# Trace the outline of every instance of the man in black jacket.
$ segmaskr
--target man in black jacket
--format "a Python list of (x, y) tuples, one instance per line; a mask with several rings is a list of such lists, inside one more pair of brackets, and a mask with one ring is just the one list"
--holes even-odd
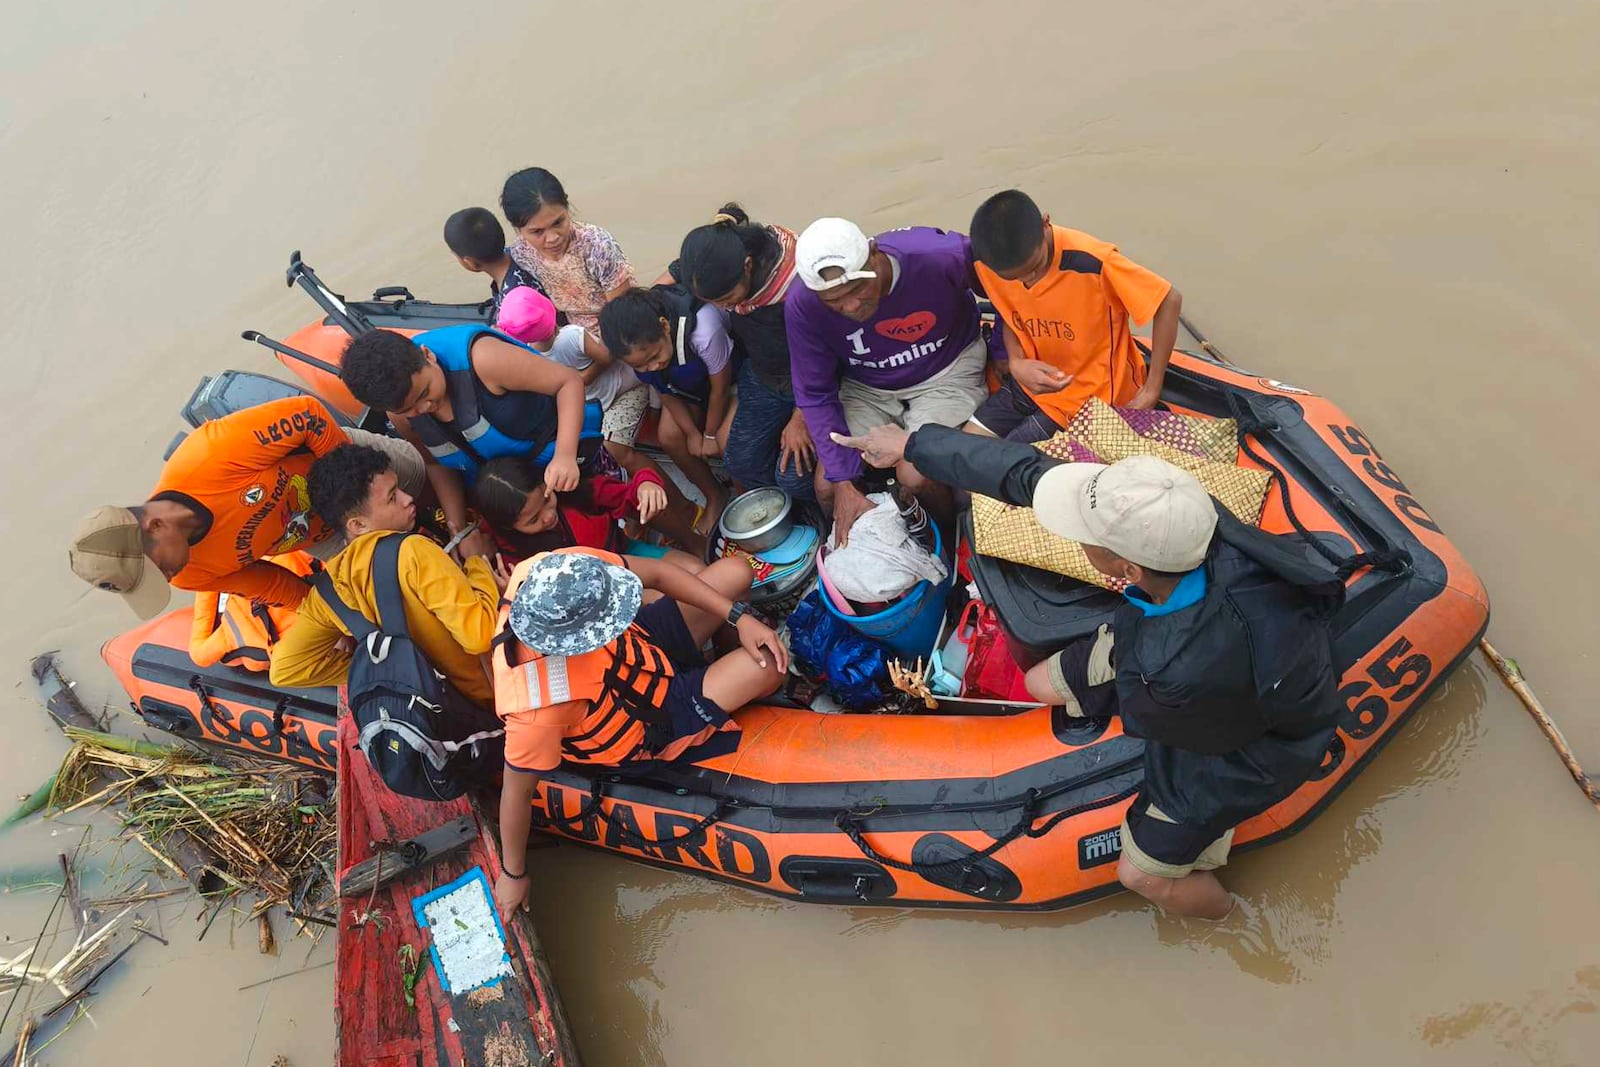
[(1125, 734), (1145, 739), (1144, 784), (1123, 825), (1119, 877), (1124, 885), (1173, 913), (1214, 920), (1226, 917), (1235, 901), (1211, 872), (1225, 863), (1235, 826), (1287, 797), (1317, 770), (1336, 730), (1338, 674), (1332, 660), (1330, 620), (1343, 601), (1344, 586), (1335, 569), (1300, 540), (1245, 526), (1212, 499), (1193, 476), (1153, 456), (1136, 456), (1111, 465), (1061, 463), (1024, 444), (984, 439), (931, 425), (912, 433), (886, 425), (859, 437), (835, 437), (838, 444), (859, 449), (869, 464), (888, 467), (905, 457), (928, 477), (1033, 509), (1044, 528), (1081, 543), (1096, 570), (1130, 584), (1109, 625), (1032, 668), (1027, 679), (1033, 696), (1078, 714), (1121, 714)]

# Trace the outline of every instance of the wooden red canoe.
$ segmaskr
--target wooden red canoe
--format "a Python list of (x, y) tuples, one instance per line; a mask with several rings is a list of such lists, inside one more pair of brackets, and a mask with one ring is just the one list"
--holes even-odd
[[(576, 1067), (580, 1061), (539, 939), (524, 912), (500, 931), (510, 972), (498, 981), (454, 995), (442, 987), (431, 932), (420, 927), (412, 903), (481, 869), (490, 884), (500, 871), (496, 835), (480, 807), (464, 798), (448, 803), (418, 801), (389, 792), (357, 748), (353, 721), (347, 714), (340, 719), (338, 737), (339, 864), (341, 893), (336, 958), (337, 1064), (347, 1067)], [(414, 1007), (408, 1004), (405, 978), (407, 949), (415, 961)], [(375, 872), (383, 885), (370, 890)]]

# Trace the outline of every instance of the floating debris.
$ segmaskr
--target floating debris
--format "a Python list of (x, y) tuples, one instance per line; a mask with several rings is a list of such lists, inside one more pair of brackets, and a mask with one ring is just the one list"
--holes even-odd
[[(168, 870), (179, 871), (167, 843), (196, 840), (211, 854), (206, 867), (221, 883), (207, 898), (215, 908), (244, 894), (255, 897), (247, 918), (258, 921), (275, 905), (308, 914), (310, 887), (320, 882), (332, 888), (326, 871), (336, 850), (337, 831), (325, 777), (308, 769), (232, 756), (208, 756), (180, 746), (155, 745), (78, 727), (65, 728), (72, 745), (58, 772), (49, 807), (64, 814), (92, 805), (114, 811), (127, 838), (155, 856)], [(270, 934), (261, 934), (262, 951), (270, 951)]]

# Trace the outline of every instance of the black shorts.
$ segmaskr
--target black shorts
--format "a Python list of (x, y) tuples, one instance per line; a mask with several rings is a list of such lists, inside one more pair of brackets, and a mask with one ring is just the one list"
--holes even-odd
[(997, 437), (1017, 442), (1030, 443), (1046, 440), (1063, 429), (1009, 376), (997, 391), (989, 396), (972, 415), (972, 419)]
[(1197, 870), (1214, 870), (1227, 862), (1232, 840), (1232, 830), (1177, 822), (1155, 809), (1147, 796), (1141, 793), (1130, 808), (1123, 824), (1123, 855), (1137, 868), (1156, 877), (1179, 878)]
[(1118, 700), (1114, 680), (1090, 687), (1087, 680), (1087, 666), (1097, 635), (1092, 633), (1074, 640), (1048, 660), (1050, 681), (1059, 692), (1064, 689), (1076, 700), (1085, 717), (1093, 719), (1108, 719), (1118, 711)]
[(653, 643), (664, 652), (675, 668), (661, 708), (667, 714), (671, 732), (670, 740), (695, 734), (708, 726), (720, 726), (728, 720), (728, 713), (703, 693), (703, 681), (708, 666), (676, 602), (664, 596), (640, 607), (634, 621), (646, 631)]

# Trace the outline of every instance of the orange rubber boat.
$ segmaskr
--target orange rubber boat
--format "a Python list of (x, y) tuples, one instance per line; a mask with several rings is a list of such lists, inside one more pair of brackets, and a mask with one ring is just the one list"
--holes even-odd
[[(787, 897), (828, 903), (997, 909), (1052, 909), (1116, 892), (1121, 820), (1141, 781), (1142, 741), (1123, 735), (1120, 724), (1073, 721), (1046, 707), (944, 699), (936, 712), (905, 715), (826, 714), (802, 707), (752, 706), (735, 714), (743, 729), (737, 750), (696, 761), (624, 770), (565, 766), (541, 777), (534, 800), (536, 828), (574, 842)], [(1197, 353), (1176, 353), (1162, 398), (1173, 410), (1240, 420), (1240, 463), (1276, 474), (1260, 524), (1271, 532), (1301, 532), (1337, 559), (1364, 552), (1383, 564), (1350, 577), (1347, 603), (1333, 625), (1344, 713), (1318, 775), (1281, 803), (1238, 827), (1234, 848), (1252, 848), (1294, 833), (1324, 809), (1468, 654), (1487, 625), (1490, 606), (1478, 578), (1364, 432), (1326, 398)], [(113, 640), (105, 651), (146, 720), (188, 736), (331, 768), (335, 706), (333, 694), (274, 691), (246, 672), (184, 666), (188, 621), (168, 618)], [(1107, 621), (1114, 594), (1045, 572), (975, 556), (974, 571), (984, 599), (994, 606), (1023, 665)], [(378, 325), (388, 325), (382, 308), (360, 305)], [(476, 307), (464, 306), (456, 322), (473, 317)]]

